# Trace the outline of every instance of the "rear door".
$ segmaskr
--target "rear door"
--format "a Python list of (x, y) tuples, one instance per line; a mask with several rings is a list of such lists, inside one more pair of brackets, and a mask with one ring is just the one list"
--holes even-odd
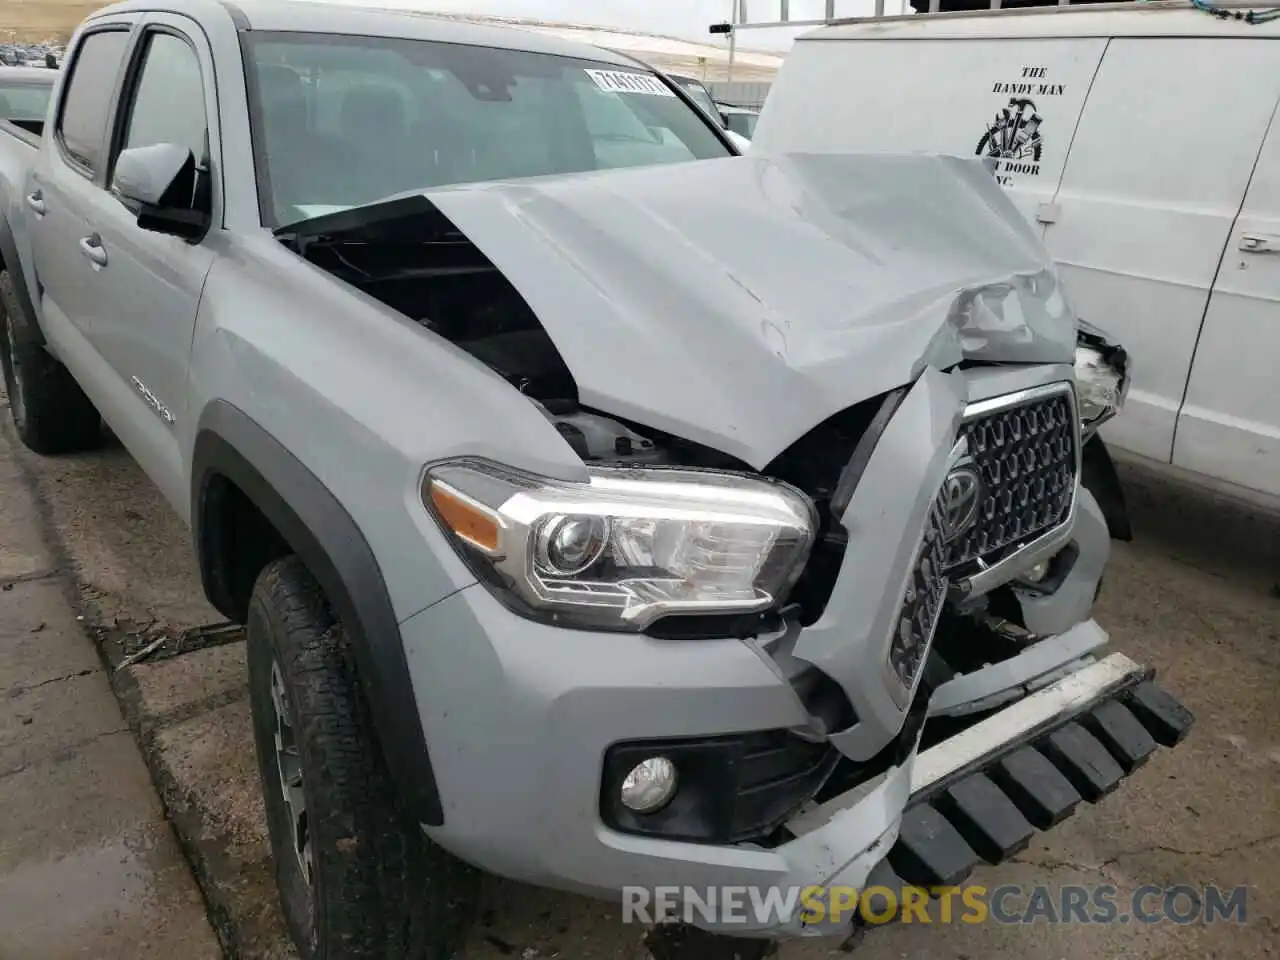
[(1159, 461), (1171, 461), (1176, 422), (1212, 284), (1280, 91), (1280, 43), (1244, 38), (1147, 37), (1112, 39), (1098, 71), (1082, 114), (1056, 200), (1056, 221), (1046, 228), (1045, 241), (1062, 274), (1066, 289), (1078, 313), (1117, 338), (1135, 359), (1134, 380), (1123, 415), (1102, 428), (1107, 439), (1118, 446)]
[(993, 158), (998, 178), (1027, 219), (1034, 221), (1042, 203), (1052, 200), (1063, 171), (1076, 123), (1107, 44), (1106, 38), (936, 38), (881, 40), (841, 39), (808, 39), (797, 43), (770, 93), (753, 138), (753, 151), (938, 153)]
[(1248, 488), (1280, 497), (1280, 233), (1280, 117), (1274, 115), (1241, 210), (1229, 237), (1194, 355), (1188, 386), (1177, 424), (1173, 454), (1175, 465)]
[(25, 198), (31, 212), (33, 272), (38, 283), (30, 289), (40, 291), (42, 312), (61, 357), (95, 401), (101, 402), (99, 382), (103, 373), (82, 340), (92, 336), (93, 303), (100, 294), (97, 282), (99, 270), (80, 241), (90, 233), (83, 214), (83, 197), (98, 189), (95, 184), (107, 162), (107, 131), (111, 115), (113, 98), (129, 49), (133, 17), (96, 23), (83, 34), (74, 52), (51, 129), (46, 131), (41, 158), (31, 171)]

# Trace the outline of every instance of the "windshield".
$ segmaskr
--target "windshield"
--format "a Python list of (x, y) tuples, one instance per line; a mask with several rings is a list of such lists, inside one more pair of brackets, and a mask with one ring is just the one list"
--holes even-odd
[(598, 62), (503, 49), (410, 40), (313, 34), (250, 33), (247, 69), (263, 218), (272, 226), (372, 202), (394, 194), (448, 184), (569, 173), (730, 156), (728, 149), (705, 120), (651, 72)]
[(47, 107), (53, 85), (24, 83), (0, 79), (0, 119), (28, 121), (44, 120)]

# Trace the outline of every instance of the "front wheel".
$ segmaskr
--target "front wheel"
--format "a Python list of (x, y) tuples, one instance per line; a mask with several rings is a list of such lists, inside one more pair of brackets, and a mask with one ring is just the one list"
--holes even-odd
[(424, 838), (421, 828), (403, 815), (371, 723), (344, 630), (331, 611), (320, 588), (299, 559), (290, 557), (270, 563), (258, 577), (251, 600), (246, 631), (251, 702), (261, 781), (281, 903), (293, 939), (304, 960), (375, 957), (442, 960), (451, 956), (462, 938), (475, 894), (476, 872)]

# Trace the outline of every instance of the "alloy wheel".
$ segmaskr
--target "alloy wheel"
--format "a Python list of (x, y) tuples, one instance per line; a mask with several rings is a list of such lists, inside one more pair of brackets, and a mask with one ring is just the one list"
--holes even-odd
[(307, 801), (303, 779), (300, 753), (296, 740), (282, 672), (278, 664), (273, 660), (271, 674), (271, 697), (274, 715), (274, 738), (277, 767), (282, 795), (289, 814), (292, 846), (300, 870), (309, 888), (314, 889), (314, 867), (311, 832), (309, 828)]

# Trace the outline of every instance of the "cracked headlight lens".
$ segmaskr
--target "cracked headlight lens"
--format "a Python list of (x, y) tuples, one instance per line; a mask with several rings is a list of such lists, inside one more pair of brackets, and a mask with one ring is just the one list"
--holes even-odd
[(518, 613), (571, 626), (637, 631), (670, 614), (746, 613), (766, 610), (783, 603), (808, 557), (816, 526), (812, 504), (804, 495), (785, 484), (751, 476), (691, 470), (590, 468), (587, 483), (571, 483), (530, 476), (484, 460), (457, 460), (433, 466), (424, 474), (423, 501), (460, 553), (486, 585)]
[(1126, 374), (1108, 361), (1100, 350), (1080, 344), (1076, 349), (1074, 362), (1079, 407), (1082, 424), (1090, 433), (1104, 422), (1117, 414), (1122, 408), (1127, 389)]

